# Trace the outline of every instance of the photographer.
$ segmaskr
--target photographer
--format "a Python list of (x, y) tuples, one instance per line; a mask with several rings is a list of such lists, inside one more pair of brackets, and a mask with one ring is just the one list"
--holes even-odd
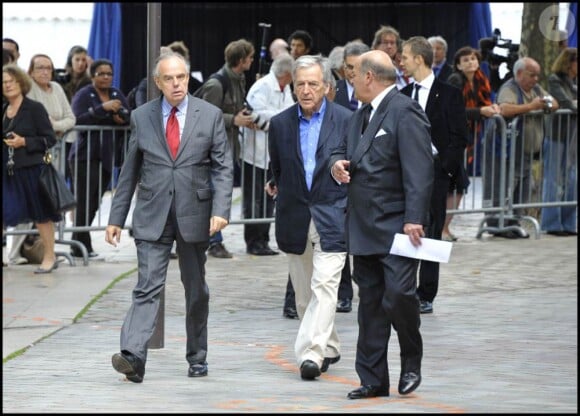
[[(255, 82), (248, 92), (247, 96), (245, 113), (252, 116), (253, 122), (257, 129), (244, 127), (240, 136), (241, 144), (241, 158), (243, 162), (243, 212), (244, 218), (267, 218), (273, 216), (274, 204), (272, 197), (264, 195), (264, 183), (270, 179), (269, 172), (268, 137), (267, 133), (270, 119), (279, 112), (294, 104), (290, 87), (293, 58), (286, 52), (274, 59), (269, 73)], [(244, 224), (244, 237), (247, 249), (247, 253), (260, 256), (279, 254), (269, 247), (269, 235), (270, 223)]]
[[(113, 168), (122, 166), (122, 149), (124, 132), (107, 129), (103, 131), (79, 131), (78, 140), (73, 144), (68, 159), (73, 179), (72, 185), (78, 204), (75, 213), (74, 226), (90, 226), (99, 207), (102, 194), (107, 190), (113, 174)], [(90, 72), (92, 83), (79, 90), (74, 96), (72, 102), (72, 108), (75, 115), (77, 126), (125, 126), (129, 124), (130, 118), (129, 106), (126, 98), (120, 90), (112, 86), (113, 76), (113, 65), (111, 61), (104, 59), (97, 59), (90, 65)], [(84, 244), (91, 258), (98, 256), (93, 250), (89, 231), (72, 233), (72, 239)], [(73, 248), (72, 255), (76, 257), (82, 257), (82, 252)], [(103, 186), (99, 190), (99, 183)]]
[[(537, 61), (529, 57), (525, 57), (517, 60), (514, 65), (514, 77), (503, 84), (498, 94), (497, 103), (500, 108), (500, 113), (508, 125), (514, 118), (518, 117), (518, 136), (515, 140), (515, 157), (513, 162), (515, 166), (515, 174), (514, 181), (507, 189), (512, 193), (508, 197), (516, 204), (523, 204), (537, 200), (533, 193), (537, 192), (542, 179), (532, 177), (532, 164), (537, 162), (544, 138), (545, 115), (555, 111), (560, 107), (558, 101), (552, 97), (538, 84), (541, 74), (541, 68)], [(488, 144), (486, 148), (487, 153), (484, 176), (488, 176), (484, 190), (484, 199), (491, 200), (494, 207), (500, 205), (498, 192), (499, 188), (499, 169), (493, 169), (493, 163), (500, 163), (497, 154), (492, 154), (494, 145)], [(509, 230), (494, 234), (506, 238), (528, 238), (529, 234), (522, 228), (520, 232)], [(487, 225), (493, 227), (498, 226), (498, 218), (494, 215), (486, 217)], [(509, 218), (505, 224), (509, 226), (520, 226), (519, 220)], [(518, 208), (515, 212), (516, 216), (527, 215), (525, 209)]]

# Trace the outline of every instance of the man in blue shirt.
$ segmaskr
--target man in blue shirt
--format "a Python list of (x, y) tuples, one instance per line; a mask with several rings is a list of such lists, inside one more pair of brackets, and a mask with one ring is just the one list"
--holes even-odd
[(343, 267), (347, 256), (344, 233), (346, 198), (346, 188), (333, 180), (327, 169), (330, 153), (339, 143), (352, 111), (326, 100), (332, 76), (326, 59), (319, 56), (303, 55), (295, 61), (292, 72), (297, 103), (273, 117), (270, 122), (269, 135), (269, 150), (274, 181), (268, 193), (276, 196), (276, 239), (278, 247), (288, 255), (290, 276), (295, 293), (298, 316), (301, 321), (295, 344), (295, 353), (302, 379), (312, 381), (340, 359), (340, 344), (334, 322), (337, 302), (337, 293)]

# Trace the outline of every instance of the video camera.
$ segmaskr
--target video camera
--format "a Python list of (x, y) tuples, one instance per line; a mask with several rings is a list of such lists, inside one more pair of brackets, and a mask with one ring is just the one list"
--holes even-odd
[[(509, 39), (503, 39), (501, 36), (501, 31), (496, 28), (493, 33), (493, 37), (483, 38), (479, 39), (479, 48), (480, 48), (483, 60), (489, 63), (491, 74), (490, 80), (493, 90), (497, 91), (503, 82), (512, 77), (512, 72), (514, 64), (519, 58), (519, 44), (515, 44)], [(508, 71), (503, 78), (499, 76), (499, 66), (503, 63), (505, 63)], [(500, 54), (493, 50), (496, 48), (506, 49), (506, 55)]]

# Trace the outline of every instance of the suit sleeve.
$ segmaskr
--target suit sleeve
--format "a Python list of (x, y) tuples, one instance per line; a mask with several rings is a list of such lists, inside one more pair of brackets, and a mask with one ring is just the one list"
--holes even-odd
[(467, 119), (464, 100), (461, 91), (453, 86), (450, 90), (450, 99), (447, 122), (448, 122), (449, 142), (443, 158), (443, 168), (450, 174), (455, 175), (463, 162), (464, 152), (468, 142), (468, 138)]
[(120, 174), (118, 182), (113, 199), (108, 224), (111, 225), (117, 225), (123, 228), (130, 208), (132, 198), (136, 187), (137, 182), (139, 179), (143, 158), (142, 154), (138, 147), (137, 136), (138, 132), (133, 113), (131, 116), (131, 133), (128, 148)]
[(399, 157), (401, 166), (403, 187), (405, 196), (405, 206), (404, 223), (423, 224), (428, 224), (428, 215), (433, 183), (433, 157), (431, 149), (431, 138), (428, 119), (418, 104), (413, 103), (417, 105), (412, 105), (400, 112), (398, 124), (398, 131)]
[(274, 184), (279, 183), (280, 169), (280, 161), (279, 154), (277, 146), (277, 138), (280, 133), (279, 124), (275, 116), (271, 121), (268, 134), (268, 148), (270, 159), (270, 167)]
[(232, 190), (233, 188), (233, 153), (230, 149), (225, 129), (224, 121), (221, 112), (215, 112), (213, 128), (213, 143), (211, 149), (211, 179), (214, 190), (212, 211), (211, 216), (219, 216), (229, 220), (230, 216)]

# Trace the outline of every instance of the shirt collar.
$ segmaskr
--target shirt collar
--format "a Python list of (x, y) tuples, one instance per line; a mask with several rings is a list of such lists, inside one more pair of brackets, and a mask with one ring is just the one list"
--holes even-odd
[(388, 87), (376, 96), (371, 102), (372, 109), (371, 112), (372, 112), (377, 109), (380, 104), (386, 95), (394, 88), (396, 88), (396, 84), (394, 84)]
[[(322, 116), (324, 115), (326, 108), (326, 98), (323, 98), (323, 100), (320, 109), (316, 112), (313, 113), (313, 117), (317, 115)], [(298, 107), (298, 115), (300, 119), (306, 119), (304, 116), (301, 108), (299, 104)]]
[[(166, 99), (167, 98), (163, 97), (162, 102), (162, 112), (164, 116), (168, 116), (170, 113), (173, 107)], [(188, 98), (187, 93), (185, 97), (177, 106), (179, 114), (180, 113), (181, 113), (185, 114), (187, 109), (188, 103)]]
[(420, 82), (414, 81), (417, 83), (423, 88), (430, 90), (435, 79), (434, 73), (431, 70), (431, 73), (424, 79)]

